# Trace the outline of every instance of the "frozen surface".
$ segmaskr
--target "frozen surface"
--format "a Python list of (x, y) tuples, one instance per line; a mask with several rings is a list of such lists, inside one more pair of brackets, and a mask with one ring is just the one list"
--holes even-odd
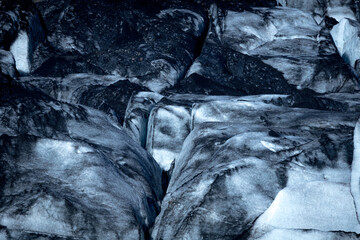
[(14, 43), (11, 45), (10, 50), (13, 55), (15, 59), (16, 65), (17, 70), (24, 73), (29, 73), (30, 71), (29, 50), (29, 38), (27, 33), (23, 31), (19, 32), (18, 36)]
[[(233, 49), (246, 53), (252, 54), (252, 51), (265, 44), (272, 41), (277, 40), (311, 39), (316, 39), (321, 27), (316, 24), (311, 15), (296, 9), (285, 8), (287, 9), (278, 8), (272, 9), (261, 8), (255, 9), (254, 13), (246, 11), (242, 12), (229, 12), (224, 21), (226, 27), (222, 37), (223, 42), (228, 42)], [(291, 44), (291, 40), (287, 43)], [(264, 17), (268, 14), (267, 18)]]
[[(273, 228), (299, 230), (296, 234), (305, 238), (315, 237), (319, 238), (343, 236), (331, 231), (347, 231), (357, 233), (360, 229), (356, 219), (355, 209), (350, 192), (350, 183), (352, 154), (348, 150), (352, 148), (352, 132), (358, 117), (357, 112), (339, 113), (301, 108), (277, 106), (270, 102), (286, 102), (286, 95), (261, 95), (194, 103), (192, 109), (190, 133), (183, 143), (181, 151), (175, 161), (175, 165), (166, 195), (152, 235), (154, 239), (165, 239), (182, 238), (201, 239), (205, 236), (211, 236), (215, 238), (231, 239), (242, 234), (246, 229), (251, 227), (252, 222), (273, 204), (277, 204), (278, 200), (273, 201), (279, 192), (277, 199), (281, 199), (283, 192), (287, 194), (284, 205), (279, 204), (284, 213), (279, 210), (279, 217), (267, 221), (276, 225), (260, 229), (261, 235), (251, 235), (255, 238), (272, 236), (262, 234), (290, 234), (286, 232), (270, 232)], [(321, 232), (300, 232), (304, 229), (315, 229)], [(329, 206), (321, 211), (321, 205)], [(351, 238), (356, 235), (351, 234), (345, 236)]]
[(360, 180), (358, 142), (360, 102), (358, 74), (360, 68), (357, 50), (360, 9), (357, 1), (349, 0), (266, 0), (222, 1), (157, 1), (36, 0), (32, 1), (5, 1), (0, 7), (0, 240), (109, 239), (165, 240), (170, 239), (324, 240), (359, 239)]
[(304, 229), (304, 230), (282, 229), (275, 229), (259, 237), (250, 236), (249, 240), (278, 240), (282, 239), (301, 240), (354, 240), (359, 239), (357, 235), (353, 233), (337, 232), (328, 232), (313, 230)]
[(241, 122), (251, 124), (266, 124), (270, 126), (296, 126), (296, 124), (304, 124), (304, 128), (316, 127), (321, 128), (324, 123), (324, 119), (329, 118), (326, 127), (336, 128), (343, 124), (349, 127), (354, 126), (354, 119), (356, 119), (356, 114), (354, 113), (333, 114), (332, 112), (309, 109), (294, 108), (283, 106), (278, 106), (266, 103), (259, 96), (256, 98), (247, 100), (240, 98), (231, 100), (215, 101), (194, 104), (192, 112), (191, 126), (193, 128), (202, 123), (207, 122)]
[(172, 163), (181, 149), (182, 143), (190, 131), (190, 110), (185, 106), (167, 105), (163, 106), (159, 105), (152, 109), (149, 119), (147, 135), (146, 148), (163, 169), (169, 170)]
[(351, 8), (344, 6), (337, 6), (335, 7), (328, 7), (327, 10), (327, 15), (335, 19), (339, 22), (343, 19), (347, 18), (355, 21), (357, 20), (355, 15)]
[(20, 86), (5, 87), (6, 94), (1, 95), (0, 154), (1, 166), (9, 166), (0, 170), (6, 176), (2, 186), (4, 198), (0, 200), (0, 224), (5, 227), (12, 237), (18, 239), (28, 233), (62, 237), (92, 239), (117, 239), (120, 235), (127, 239), (142, 239), (154, 221), (162, 194), (161, 177), (161, 170), (152, 157), (126, 134), (117, 123), (113, 121), (105, 114), (95, 109), (72, 105), (56, 101), (40, 93), (25, 89)]
[(239, 125), (219, 124), (210, 124), (192, 131), (185, 141), (181, 153), (177, 159), (167, 193), (162, 205), (162, 211), (158, 217), (152, 235), (154, 239), (167, 239), (182, 238), (201, 239), (205, 236), (228, 239), (242, 233), (256, 217), (264, 211), (270, 204), (274, 195), (279, 189), (275, 171), (269, 168), (269, 162), (265, 161), (254, 156), (250, 156), (239, 150), (256, 142), (254, 139), (260, 137), (261, 133), (257, 134), (250, 131), (242, 136), (238, 133), (247, 131)]
[[(231, 96), (214, 96), (183, 94), (176, 94), (165, 98), (159, 103), (155, 104), (148, 122), (147, 145), (147, 149), (154, 155), (157, 160), (167, 163), (168, 168), (173, 160), (177, 157), (181, 149), (182, 144), (190, 131), (200, 124), (206, 122), (240, 122), (248, 124), (267, 124), (273, 126), (296, 126), (296, 124), (304, 124), (303, 129), (312, 128), (322, 128), (326, 118), (330, 118), (333, 120), (327, 120), (327, 126), (336, 129), (345, 124), (349, 128), (354, 127), (354, 122), (357, 117), (355, 112), (359, 107), (356, 97), (345, 94), (324, 96), (318, 100), (327, 104), (326, 101), (342, 101), (344, 104), (340, 106), (353, 112), (334, 115), (332, 112), (288, 107), (291, 101), (288, 95), (259, 95), (239, 97)], [(276, 152), (284, 149), (284, 147), (278, 144), (263, 142), (262, 144), (271, 150)], [(335, 177), (336, 174), (341, 179), (341, 174), (332, 173), (329, 170), (328, 175)], [(346, 173), (342, 181), (348, 182), (349, 177)], [(135, 111), (140, 115), (145, 114), (143, 110)], [(348, 166), (343, 171), (348, 172)], [(337, 103), (328, 102), (336, 106)], [(145, 123), (145, 116), (142, 121)], [(330, 110), (333, 107), (328, 106)], [(173, 141), (177, 141), (175, 145)], [(264, 113), (259, 115), (260, 112)]]
[(285, 6), (299, 9), (303, 11), (311, 13), (314, 17), (319, 19), (319, 24), (323, 22), (325, 16), (334, 18), (339, 21), (344, 18), (348, 18), (356, 20), (355, 14), (353, 10), (356, 9), (356, 2), (349, 0), (306, 0), (302, 1), (292, 0), (285, 1), (278, 1), (281, 5), (285, 7)]
[(158, 93), (148, 92), (140, 92), (137, 94), (132, 96), (127, 106), (125, 114), (123, 127), (127, 132), (134, 140), (138, 142), (144, 147), (146, 146), (147, 128), (148, 120), (151, 110), (157, 102), (158, 102), (164, 97)]
[(19, 82), (31, 84), (46, 94), (60, 101), (75, 104), (81, 104), (101, 110), (111, 116), (122, 124), (124, 119), (128, 102), (132, 95), (140, 91), (149, 90), (118, 76), (110, 75), (101, 75), (86, 73), (79, 73), (77, 74), (71, 74), (61, 78), (59, 77), (39, 77), (29, 76), (20, 78)]
[[(333, 44), (329, 30), (322, 24), (318, 25), (311, 13), (294, 8), (283, 7), (246, 9), (245, 11), (225, 11), (220, 8), (214, 7), (210, 11), (211, 15), (209, 32), (205, 40), (202, 52), (190, 68), (185, 79), (184, 85), (189, 84), (189, 91), (206, 88), (210, 85), (221, 86), (228, 94), (239, 95), (244, 94), (248, 95), (255, 94), (286, 94), (304, 89), (310, 89), (318, 93), (351, 92), (360, 89), (355, 75), (338, 54), (336, 48)], [(219, 95), (217, 90), (203, 90), (207, 94), (212, 91)], [(191, 81), (198, 82), (199, 89), (196, 89)], [(334, 7), (333, 12), (337, 13)]]
[(360, 59), (360, 51), (358, 47), (360, 43), (359, 34), (360, 25), (358, 22), (348, 19), (343, 19), (336, 25), (335, 25), (331, 31), (331, 34), (337, 47), (339, 53), (347, 63), (354, 67), (355, 67), (357, 59)]
[(355, 128), (354, 133), (354, 149), (352, 166), (351, 179), (351, 194), (352, 194), (356, 209), (358, 220), (360, 224), (360, 122), (358, 121)]
[(360, 230), (360, 225), (356, 217), (356, 213), (349, 186), (344, 184), (324, 182), (310, 182), (305, 184), (299, 184), (296, 186), (286, 188), (279, 192), (271, 206), (266, 211), (256, 222), (254, 226), (254, 232), (261, 232), (261, 229), (265, 229), (270, 227), (281, 229), (309, 229), (327, 232), (334, 232), (338, 231), (345, 232), (350, 232), (359, 234)]

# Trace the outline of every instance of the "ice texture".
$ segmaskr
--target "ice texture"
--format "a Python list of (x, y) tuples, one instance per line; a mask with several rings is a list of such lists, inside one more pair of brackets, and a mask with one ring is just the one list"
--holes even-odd
[(60, 237), (93, 239), (118, 239), (120, 235), (125, 239), (143, 239), (154, 221), (162, 197), (161, 170), (152, 157), (139, 145), (129, 137), (123, 129), (105, 113), (88, 107), (76, 106), (54, 100), (38, 91), (31, 90), (31, 86), (25, 85), (4, 86), (0, 107), (1, 116), (0, 133), (1, 157), (2, 195), (0, 207), (0, 223), (12, 238), (18, 239), (28, 234)]
[(256, 221), (253, 228), (254, 234), (259, 233), (267, 229), (287, 229), (291, 230), (300, 229), (305, 229), (316, 230), (324, 232), (350, 232), (359, 234), (360, 230), (360, 223), (357, 221), (355, 208), (350, 191), (349, 185), (345, 184), (333, 183), (320, 181), (318, 182), (309, 182), (305, 184), (299, 184), (296, 186), (286, 188), (280, 191), (271, 205)]
[(15, 59), (16, 65), (17, 70), (24, 73), (29, 73), (30, 71), (29, 50), (29, 39), (28, 35), (25, 31), (21, 31), (13, 44), (11, 45), (10, 50), (10, 51), (13, 55)]
[(360, 59), (360, 51), (358, 47), (360, 43), (359, 34), (360, 24), (357, 22), (350, 19), (345, 18), (340, 21), (337, 25), (335, 25), (331, 31), (331, 34), (333, 38), (339, 53), (345, 61), (353, 67), (355, 67), (357, 59)]
[[(286, 95), (260, 95), (218, 100), (211, 100), (194, 103), (191, 112), (191, 131), (183, 143), (181, 151), (176, 158), (169, 185), (160, 214), (157, 218), (152, 235), (153, 239), (167, 239), (182, 238), (201, 239), (208, 235), (214, 238), (231, 239), (246, 233), (256, 219), (259, 224), (249, 232), (251, 239), (255, 239), (290, 234), (287, 230), (298, 231), (294, 233), (299, 237), (317, 237), (322, 238), (344, 236), (352, 240), (359, 230), (354, 204), (350, 192), (352, 154), (348, 151), (352, 145), (352, 132), (358, 117), (356, 112), (335, 113), (330, 111), (291, 107), (272, 104), (278, 102), (286, 103)], [(260, 216), (274, 216), (266, 226), (260, 222)], [(338, 231), (350, 232), (346, 234), (331, 233)], [(314, 232), (303, 232), (304, 229), (312, 229)], [(268, 214), (270, 210), (274, 215)]]

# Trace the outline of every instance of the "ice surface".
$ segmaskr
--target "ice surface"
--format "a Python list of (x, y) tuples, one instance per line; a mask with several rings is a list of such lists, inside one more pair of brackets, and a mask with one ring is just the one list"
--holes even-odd
[[(257, 139), (262, 138), (267, 134), (249, 130), (249, 126), (218, 123), (212, 123), (192, 131), (185, 141), (181, 152), (176, 161), (166, 196), (162, 205), (162, 209), (152, 234), (155, 239), (166, 238), (164, 239), (185, 238), (191, 236), (191, 239), (201, 239), (207, 235), (215, 237), (240, 235), (248, 225), (268, 207), (278, 190), (276, 172), (269, 166), (269, 162), (254, 156), (249, 156), (246, 151), (240, 150), (251, 147), (254, 151), (258, 150), (262, 152), (267, 150)], [(235, 225), (236, 228), (230, 227)]]
[(335, 25), (331, 31), (331, 34), (335, 43), (339, 53), (347, 63), (354, 67), (355, 67), (356, 60), (360, 59), (360, 50), (358, 47), (360, 43), (360, 39), (358, 35), (359, 34), (360, 24), (355, 21), (345, 18), (340, 21), (337, 25)]
[(328, 16), (334, 18), (338, 21), (344, 18), (348, 18), (356, 20), (355, 15), (352, 9), (354, 6), (354, 2), (350, 0), (329, 0), (325, 1), (307, 0), (302, 1), (292, 0), (285, 0), (287, 1), (282, 1), (281, 5), (299, 9), (303, 11), (311, 13), (314, 17), (319, 19), (318, 23), (321, 24), (325, 16)]
[(355, 128), (354, 133), (354, 149), (352, 165), (351, 180), (351, 194), (352, 194), (356, 209), (358, 220), (360, 224), (360, 121), (358, 121)]
[(152, 81), (145, 84), (145, 86), (149, 88), (152, 91), (156, 92), (160, 92), (166, 88), (174, 85), (179, 77), (181, 73), (170, 63), (164, 59), (156, 59), (151, 62), (151, 64), (154, 68), (159, 69), (159, 73), (158, 77), (152, 79)]
[[(229, 11), (224, 21), (225, 26), (222, 39), (225, 43), (231, 46), (235, 50), (245, 53), (254, 54), (254, 55), (259, 54), (259, 50), (256, 49), (267, 43), (270, 43), (277, 40), (292, 39), (315, 39), (321, 29), (313, 19), (311, 15), (296, 9), (285, 8), (278, 8), (271, 10), (264, 8), (257, 8), (255, 13), (246, 11), (242, 12), (235, 12)], [(264, 51), (265, 55), (268, 51)], [(286, 43), (291, 45), (291, 42)]]
[(284, 239), (299, 240), (351, 240), (357, 240), (358, 238), (356, 234), (349, 233), (335, 232), (328, 232), (313, 230), (304, 229), (304, 230), (279, 229), (274, 229), (260, 237), (252, 237), (254, 236), (249, 237), (249, 240), (280, 240)]
[(355, 209), (348, 185), (344, 184), (325, 182), (310, 182), (305, 184), (300, 183), (296, 186), (286, 188), (279, 192), (271, 206), (266, 211), (256, 222), (254, 226), (254, 231), (260, 231), (265, 228), (270, 227), (282, 229), (310, 229), (328, 232), (335, 231), (351, 232), (360, 234), (360, 225), (356, 218), (356, 214)]
[[(282, 200), (285, 193), (285, 204), (275, 199), (273, 210), (275, 218), (278, 211), (280, 217), (268, 220), (268, 225), (261, 225), (253, 231), (262, 233), (253, 237), (255, 239), (262, 236), (272, 237), (289, 234), (289, 232), (269, 232), (274, 229), (291, 228), (298, 237), (337, 237), (342, 235), (326, 233), (329, 231), (360, 231), (356, 218), (354, 205), (350, 193), (351, 155), (348, 151), (352, 144), (352, 130), (358, 118), (355, 112), (333, 114), (334, 112), (278, 106), (270, 102), (286, 102), (286, 95), (259, 95), (193, 103), (191, 119), (191, 132), (185, 140), (181, 151), (176, 159), (175, 165), (161, 212), (156, 221), (153, 237), (172, 238), (190, 236), (194, 239), (200, 239), (207, 234), (214, 234), (227, 230), (227, 223), (233, 221), (240, 227), (263, 213), (264, 209), (269, 207), (274, 193), (279, 193), (276, 189), (286, 187), (277, 197)], [(302, 232), (303, 229), (318, 229), (313, 232)], [(318, 209), (323, 205), (328, 205), (325, 210)], [(356, 235), (351, 234), (343, 236), (351, 238)], [(238, 228), (236, 232), (241, 235), (242, 229)], [(280, 211), (276, 210), (276, 206), (280, 206)], [(271, 226), (273, 222), (280, 225)], [(226, 205), (222, 200), (227, 199)], [(343, 202), (350, 203), (342, 206)], [(333, 201), (333, 205), (326, 204)], [(298, 216), (298, 212), (305, 214)], [(316, 186), (310, 185), (319, 182)], [(333, 220), (339, 218), (339, 222)], [(323, 221), (316, 225), (319, 220)]]
[(152, 92), (140, 92), (137, 94), (132, 96), (128, 103), (127, 108), (125, 112), (124, 122), (123, 127), (134, 140), (139, 142), (144, 148), (146, 144), (147, 128), (148, 120), (151, 110), (157, 102), (159, 102), (163, 97), (162, 95)]
[(20, 31), (22, 32), (19, 32), (18, 36), (14, 43), (11, 45), (10, 50), (13, 55), (15, 59), (16, 65), (17, 70), (24, 73), (29, 73), (30, 71), (29, 50), (29, 41), (28, 34), (24, 31)]
[[(118, 235), (128, 239), (141, 239), (154, 221), (159, 202), (162, 196), (161, 169), (145, 150), (128, 136), (122, 128), (107, 115), (95, 109), (58, 102), (38, 92), (34, 93), (28, 90), (13, 86), (11, 92), (20, 91), (19, 97), (15, 99), (2, 96), (0, 111), (9, 113), (2, 115), (0, 144), (1, 166), (12, 165), (6, 171), (7, 177), (2, 186), (4, 197), (11, 200), (0, 203), (0, 224), (10, 231), (20, 231), (23, 235), (26, 232), (75, 238), (96, 239), (116, 239)], [(11, 153), (17, 152), (16, 156)]]
[[(331, 127), (336, 128), (339, 126), (340, 122), (350, 127), (354, 127), (354, 119), (356, 116), (352, 113), (346, 113), (342, 116), (338, 114), (335, 117), (332, 112), (298, 108), (282, 107), (265, 103), (258, 99), (258, 101), (252, 100), (246, 101), (241, 98), (228, 101), (223, 100), (194, 104), (191, 119), (191, 125), (192, 129), (199, 124), (206, 122), (239, 122), (251, 124), (266, 124), (275, 126), (294, 125), (299, 124), (310, 127)], [(261, 116), (261, 112), (266, 113), (266, 118), (268, 118), (268, 122)], [(327, 124), (323, 126), (325, 118), (330, 118)]]
[[(272, 22), (263, 22), (262, 16), (257, 14), (245, 11), (241, 13), (229, 11), (226, 17), (225, 22), (225, 32), (222, 40), (225, 41), (234, 42), (233, 46), (237, 49), (241, 50), (244, 52), (254, 49), (265, 43), (273, 40), (276, 33), (277, 33), (277, 29)], [(241, 36), (241, 39), (238, 38)]]
[(65, 212), (62, 211), (66, 204), (64, 200), (57, 199), (51, 196), (44, 196), (37, 199), (26, 213), (26, 215), (21, 215), (15, 218), (10, 215), (1, 218), (0, 223), (10, 229), (27, 229), (35, 232), (50, 233), (62, 236), (71, 237), (71, 225), (64, 221), (65, 216)]
[(180, 152), (183, 141), (190, 132), (190, 113), (188, 108), (183, 106), (169, 105), (164, 106), (158, 105), (152, 109), (149, 119), (147, 135), (146, 148), (163, 169), (169, 170), (172, 162), (176, 157), (176, 155)]
[[(334, 115), (332, 112), (307, 109), (294, 108), (282, 106), (278, 106), (270, 103), (278, 101), (283, 102), (286, 106), (288, 95), (262, 95), (238, 97), (224, 96), (205, 96), (197, 95), (183, 94), (170, 96), (162, 103), (156, 104), (150, 117), (149, 122), (147, 138), (147, 148), (157, 159), (170, 164), (177, 156), (180, 151), (183, 142), (190, 130), (203, 123), (208, 122), (240, 122), (244, 124), (265, 124), (278, 127), (285, 126), (291, 127), (300, 126), (305, 129), (330, 127), (329, 128), (337, 129), (341, 126), (353, 127), (357, 118), (356, 114), (352, 113), (347, 113)], [(295, 170), (295, 173), (300, 173), (304, 176), (309, 174), (310, 179), (317, 179), (325, 175), (329, 179), (342, 179), (342, 182), (349, 182), (346, 174), (341, 178), (341, 174), (337, 174), (338, 170), (332, 173), (331, 169), (324, 168), (319, 174), (315, 174), (316, 178), (311, 178), (310, 176), (316, 172), (315, 170), (308, 174), (306, 172)], [(274, 152), (286, 151), (292, 148), (292, 144), (283, 142), (282, 144), (275, 142), (262, 139), (257, 143)], [(349, 167), (346, 163), (342, 171), (349, 174)], [(343, 155), (340, 160), (346, 162), (347, 155)], [(346, 152), (346, 149), (342, 149), (339, 153)], [(142, 116), (142, 110), (137, 113)], [(188, 105), (185, 104), (186, 100), (190, 102)], [(353, 108), (357, 109), (355, 102)], [(176, 144), (172, 143), (176, 140)], [(191, 112), (190, 118), (188, 117)]]
[(327, 15), (335, 19), (339, 22), (343, 19), (346, 18), (356, 21), (357, 20), (355, 15), (351, 8), (344, 6), (337, 6), (335, 7), (328, 7), (327, 10)]
[(110, 75), (99, 75), (87, 73), (81, 73), (77, 74), (70, 74), (63, 78), (43, 77), (32, 77), (34, 76), (22, 77), (18, 81), (29, 84), (36, 86), (41, 91), (58, 100), (74, 104), (81, 104), (98, 109), (106, 113), (113, 118), (113, 119), (122, 123), (124, 118), (128, 102), (132, 95), (139, 91), (147, 90), (147, 89), (118, 76)]
[(77, 103), (81, 94), (89, 89), (93, 86), (99, 85), (104, 86), (108, 86), (117, 82), (117, 81), (126, 80), (117, 76), (109, 75), (100, 75), (85, 73), (79, 73), (75, 74), (70, 74), (63, 78), (40, 77), (28, 76), (20, 78), (20, 81), (26, 83), (30, 83), (38, 87), (43, 92), (60, 101), (64, 101), (70, 103)]
[[(330, 33), (323, 24), (318, 25), (311, 12), (307, 12), (294, 8), (283, 7), (267, 8), (254, 8), (239, 12), (231, 11), (226, 11), (227, 15), (220, 9), (213, 7), (211, 11), (212, 18), (208, 36), (205, 41), (202, 53), (190, 69), (187, 75), (189, 80), (193, 78), (203, 81), (212, 81), (217, 84), (224, 85), (240, 93), (244, 90), (248, 94), (273, 93), (289, 93), (289, 88), (295, 87), (299, 90), (310, 89), (319, 93), (342, 92), (352, 92), (359, 89), (356, 77), (349, 67), (342, 61), (332, 41)], [(247, 90), (247, 83), (259, 79), (263, 80), (256, 84), (258, 92), (251, 89)], [(264, 67), (260, 69), (249, 65), (259, 66), (263, 63)], [(260, 72), (266, 68), (267, 75)], [(280, 84), (281, 80), (289, 84)], [(332, 68), (325, 67), (331, 64)], [(234, 78), (240, 80), (234, 82)], [(309, 1), (310, 5), (314, 3)], [(268, 81), (269, 87), (266, 87)], [(333, 9), (335, 14), (335, 6)], [(197, 73), (192, 75), (189, 73)]]
[(186, 77), (190, 76), (191, 74), (196, 73), (201, 74), (201, 68), (202, 70), (201, 63), (195, 60), (192, 64), (187, 73), (186, 72)]

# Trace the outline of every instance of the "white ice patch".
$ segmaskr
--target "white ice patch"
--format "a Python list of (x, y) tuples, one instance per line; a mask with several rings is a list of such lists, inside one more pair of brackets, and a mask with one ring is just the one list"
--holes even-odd
[(47, 157), (47, 161), (57, 167), (61, 169), (66, 167), (69, 165), (71, 166), (77, 162), (76, 154), (81, 154), (94, 152), (92, 149), (85, 146), (75, 145), (74, 142), (55, 140), (46, 139), (42, 139), (37, 142), (36, 148), (36, 152), (42, 156)]
[(160, 92), (166, 88), (175, 85), (177, 81), (180, 76), (180, 72), (171, 65), (167, 60), (163, 59), (157, 59), (152, 61), (151, 60), (151, 65), (157, 70), (159, 70), (159, 74), (158, 77), (151, 79), (151, 81), (146, 82), (145, 85), (147, 87), (152, 91), (155, 92)]
[(360, 225), (356, 218), (356, 214), (355, 209), (348, 185), (328, 182), (311, 182), (306, 184), (293, 187), (288, 187), (279, 192), (271, 206), (257, 221), (254, 227), (261, 229), (271, 227), (285, 229), (312, 229), (322, 231), (339, 231), (360, 233)]
[(286, 148), (280, 145), (273, 143), (261, 140), (262, 141), (260, 141), (262, 145), (271, 151), (276, 153), (277, 152), (281, 151), (285, 149), (286, 149)]
[[(246, 11), (241, 13), (229, 11), (226, 17), (225, 22), (225, 26), (224, 39), (226, 39), (230, 42), (233, 42), (233, 46), (235, 49), (245, 53), (254, 49), (265, 43), (273, 40), (277, 32), (276, 27), (270, 22), (264, 23), (262, 16)], [(241, 36), (241, 38), (238, 37)]]
[(321, 181), (326, 181), (346, 184), (350, 184), (350, 170), (348, 166), (334, 168), (328, 167), (320, 170), (316, 168), (305, 167), (302, 163), (294, 161), (290, 165), (287, 171), (287, 178), (288, 176), (287, 185), (289, 187), (298, 186), (299, 182), (306, 183), (304, 182)]
[(348, 236), (344, 234), (333, 232), (326, 232), (311, 230), (300, 230), (280, 229), (275, 229), (258, 238), (251, 238), (248, 240), (285, 240), (289, 239), (294, 240), (335, 240), (339, 239), (344, 240), (354, 240), (359, 239), (354, 235), (349, 234), (349, 236)]
[(178, 153), (164, 149), (153, 149), (152, 151), (152, 155), (161, 168), (167, 171), (170, 169), (172, 161), (175, 160), (175, 159), (178, 154)]
[(172, 162), (181, 151), (182, 144), (189, 133), (190, 114), (187, 108), (182, 106), (169, 105), (167, 106), (158, 106), (153, 109), (152, 110), (149, 118), (147, 132), (146, 148), (163, 169), (169, 170)]
[(25, 229), (29, 231), (40, 232), (44, 233), (60, 235), (65, 236), (72, 236), (72, 230), (70, 225), (66, 224), (66, 214), (63, 210), (65, 207), (65, 201), (56, 199), (50, 196), (46, 196), (42, 198), (38, 198), (28, 211), (23, 215), (17, 214), (7, 214), (0, 219), (0, 224), (9, 228), (10, 229)]
[(135, 141), (140, 142), (143, 147), (145, 147), (146, 141), (146, 136), (147, 126), (148, 118), (147, 120), (148, 115), (155, 104), (161, 100), (163, 96), (157, 93), (151, 92), (140, 92), (137, 94), (132, 96), (128, 103), (125, 114), (124, 120), (123, 127), (127, 132)]
[(360, 24), (355, 21), (348, 19), (343, 19), (336, 25), (335, 25), (331, 31), (331, 35), (334, 41), (339, 53), (347, 63), (348, 63), (355, 68), (355, 63), (357, 59), (360, 59), (360, 38), (359, 36)]
[(280, 5), (284, 7), (286, 6), (286, 0), (277, 0), (277, 5)]
[(18, 36), (14, 43), (10, 46), (10, 51), (13, 55), (15, 59), (16, 65), (16, 67), (19, 72), (28, 73), (30, 72), (29, 50), (29, 39), (27, 34), (25, 31), (21, 31), (18, 35)]
[(209, 191), (210, 187), (213, 182), (214, 181), (210, 179), (208, 180), (203, 180), (199, 182), (199, 183), (192, 192), (192, 195), (197, 199), (203, 199), (204, 195)]
[(335, 7), (328, 7), (327, 10), (327, 15), (330, 17), (335, 18), (339, 23), (342, 19), (347, 18), (351, 19), (355, 21), (357, 20), (354, 13), (349, 7), (342, 6), (339, 6)]
[(360, 224), (360, 120), (359, 120), (356, 125), (354, 132), (354, 145), (353, 160), (352, 164), (351, 181), (351, 194), (352, 194), (356, 209), (358, 220)]
[(209, 122), (229, 122), (240, 121), (243, 123), (251, 123), (247, 117), (239, 114), (239, 112), (244, 111), (248, 111), (250, 112), (258, 110), (274, 110), (279, 108), (270, 104), (266, 104), (262, 102), (257, 102), (243, 101), (240, 97), (239, 99), (216, 101), (209, 102), (205, 103), (197, 103), (193, 105), (191, 116), (191, 130), (200, 123)]
[(202, 67), (200, 62), (199, 61), (195, 61), (191, 66), (186, 74), (185, 78), (186, 77), (188, 77), (194, 73), (198, 73), (200, 76), (201, 74)]

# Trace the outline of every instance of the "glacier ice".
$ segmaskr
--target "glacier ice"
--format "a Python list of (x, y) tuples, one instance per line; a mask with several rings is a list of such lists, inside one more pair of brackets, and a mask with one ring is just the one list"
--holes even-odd
[[(18, 84), (11, 86), (4, 86), (6, 94), (1, 94), (0, 113), (1, 111), (0, 138), (1, 166), (9, 166), (5, 169), (0, 167), (1, 176), (6, 176), (2, 182), (3, 196), (0, 207), (0, 223), (12, 238), (22, 238), (27, 234), (76, 238), (117, 239), (119, 235), (129, 239), (142, 239), (153, 223), (162, 197), (161, 170), (155, 161), (143, 148), (130, 138), (120, 126), (107, 115), (100, 111), (82, 106), (76, 106), (54, 100), (38, 91), (30, 90), (30, 86)], [(3, 201), (6, 197), (10, 201)]]
[(309, 182), (305, 184), (299, 184), (296, 186), (286, 188), (280, 191), (271, 205), (256, 221), (252, 230), (254, 233), (261, 232), (267, 229), (288, 229), (292, 230), (297, 229), (306, 229), (317, 230), (327, 232), (350, 232), (359, 234), (360, 230), (360, 225), (356, 217), (355, 207), (350, 192), (349, 185), (345, 184), (333, 183), (320, 181), (318, 182)]
[[(332, 41), (330, 31), (322, 24), (318, 25), (311, 14), (295, 8), (280, 7), (270, 8), (259, 8), (247, 9), (241, 12), (233, 11), (224, 11), (220, 8), (214, 7), (211, 10), (210, 28), (201, 53), (191, 67), (182, 83), (185, 87), (189, 83), (189, 91), (203, 91), (205, 95), (210, 93), (218, 95), (222, 86), (225, 92), (232, 95), (271, 94), (287, 94), (304, 89), (310, 89), (319, 93), (344, 92), (352, 92), (360, 88), (353, 72), (338, 54)], [(210, 91), (206, 89), (210, 85), (217, 85), (218, 92), (214, 90)], [(329, 63), (333, 68), (328, 68)], [(252, 88), (256, 84), (256, 89)]]
[(19, 33), (17, 38), (10, 48), (10, 51), (13, 55), (15, 59), (16, 65), (17, 70), (24, 73), (29, 73), (31, 68), (29, 58), (29, 39), (28, 34), (24, 31), (19, 32)]
[(354, 130), (354, 149), (352, 165), (351, 170), (352, 168), (351, 175), (351, 192), (356, 209), (357, 217), (360, 224), (360, 122), (358, 121)]
[(144, 148), (146, 145), (147, 131), (147, 127), (150, 113), (155, 104), (160, 101), (163, 97), (162, 95), (157, 93), (151, 92), (139, 92), (131, 97), (128, 103), (125, 113), (123, 127), (127, 132), (133, 139), (141, 144)]
[(350, 19), (345, 18), (340, 21), (337, 25), (335, 25), (331, 31), (331, 34), (333, 38), (339, 53), (347, 63), (353, 67), (357, 67), (355, 65), (357, 60), (360, 59), (360, 51), (358, 47), (360, 43), (359, 35), (360, 24), (357, 22)]
[(190, 113), (188, 108), (180, 105), (168, 105), (162, 106), (159, 104), (151, 110), (149, 118), (147, 132), (146, 148), (163, 169), (168, 170), (170, 169), (172, 163), (181, 149), (182, 143), (190, 131)]
[[(304, 224), (309, 224), (324, 234), (316, 232), (305, 234), (301, 230), (310, 228), (306, 225), (290, 226), (291, 230), (298, 229), (297, 235), (305, 237), (317, 236), (321, 237), (338, 236), (330, 231), (349, 231), (348, 238), (353, 238), (359, 229), (356, 218), (354, 205), (350, 193), (351, 155), (348, 151), (352, 144), (352, 130), (358, 118), (356, 112), (339, 113), (335, 115), (329, 111), (290, 107), (272, 104), (276, 98), (286, 102), (287, 95), (261, 95), (199, 102), (194, 102), (191, 112), (191, 132), (183, 142), (181, 151), (176, 158), (170, 181), (160, 214), (157, 218), (152, 235), (154, 239), (186, 238), (201, 239), (205, 236), (224, 236), (225, 232), (229, 239), (234, 235), (239, 236), (269, 207), (275, 198), (274, 194), (280, 196), (289, 189), (299, 189), (305, 191), (303, 186), (312, 186), (306, 193), (300, 192), (294, 197), (295, 201), (303, 196), (308, 197), (309, 203), (303, 206), (311, 208), (318, 201), (335, 201), (337, 195), (343, 196), (343, 200), (333, 204), (334, 208), (341, 219), (339, 223), (331, 220), (332, 212), (327, 209), (323, 210), (313, 222), (304, 220)], [(259, 224), (260, 233), (269, 235), (250, 235), (255, 238), (269, 236), (270, 231), (287, 227), (281, 226), (261, 228), (264, 224)], [(287, 216), (296, 217), (286, 212), (283, 219), (279, 214), (278, 220), (281, 224), (292, 223), (284, 218)], [(317, 214), (310, 211), (303, 219)], [(332, 198), (321, 199), (331, 193)], [(323, 218), (323, 222), (316, 226), (318, 220)], [(341, 203), (345, 201), (349, 204), (343, 207)], [(314, 199), (307, 192), (314, 192)], [(295, 218), (294, 224), (301, 222)], [(317, 187), (325, 184), (324, 189)], [(236, 230), (230, 226), (237, 226)], [(280, 232), (286, 236), (287, 232)], [(316, 186), (310, 185), (319, 182)], [(293, 191), (289, 195), (294, 196)]]

